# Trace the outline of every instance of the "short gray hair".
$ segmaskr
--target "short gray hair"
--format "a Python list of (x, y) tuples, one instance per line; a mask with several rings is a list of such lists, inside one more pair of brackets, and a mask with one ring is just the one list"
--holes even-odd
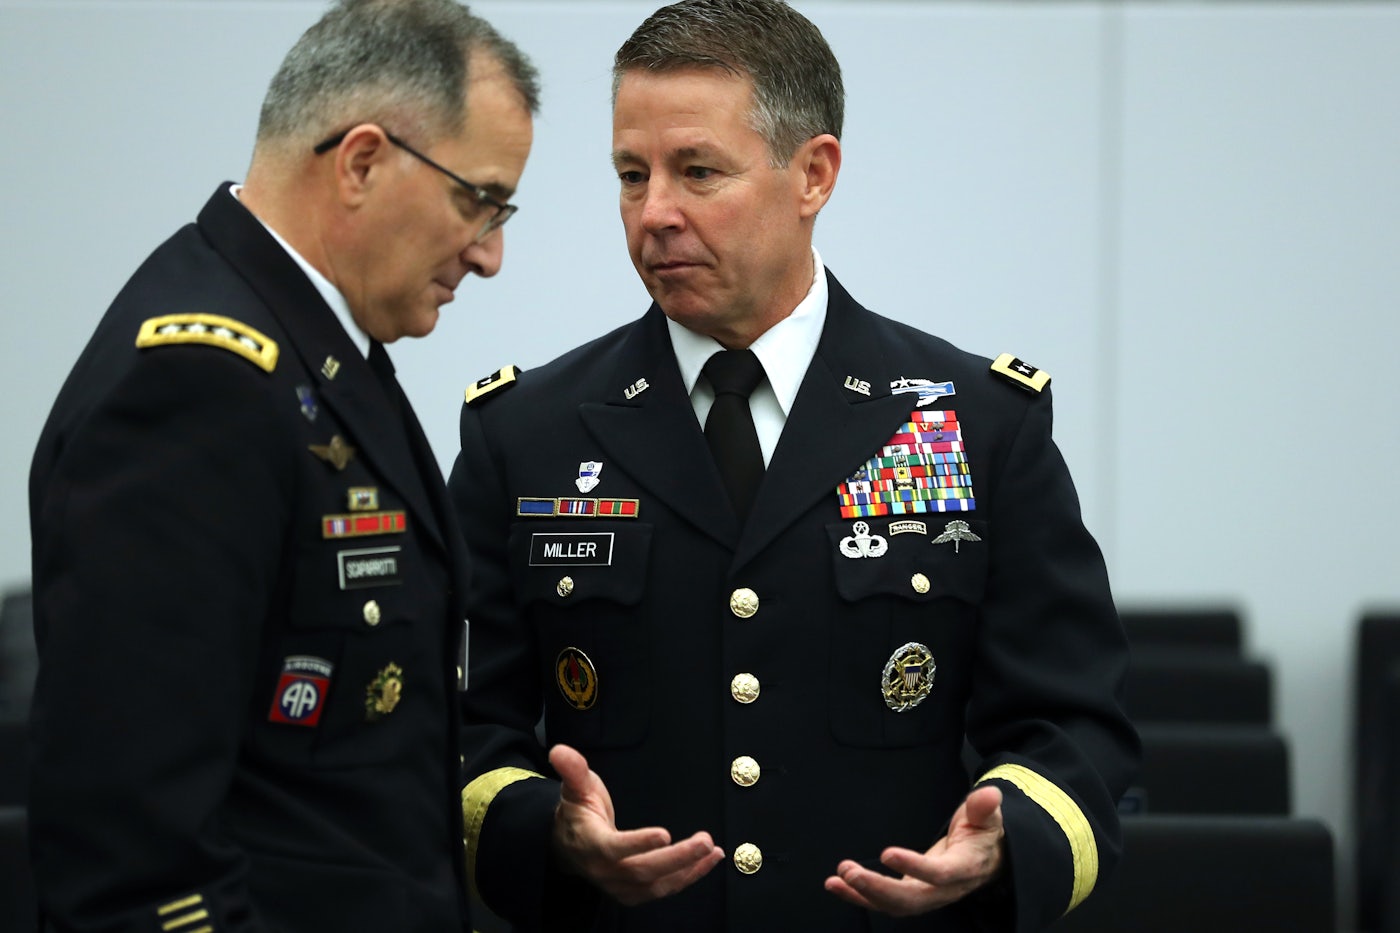
[(753, 80), (755, 103), (750, 125), (765, 139), (774, 168), (786, 165), (799, 145), (826, 132), (840, 139), (844, 113), (844, 91), (839, 63), (816, 26), (781, 0), (683, 0), (658, 10), (645, 20), (617, 51), (613, 72), (613, 103), (624, 73), (635, 70), (663, 72), (692, 68), (712, 68)]
[(383, 123), (390, 131), (428, 142), (461, 132), (467, 117), (464, 104), (471, 54), (485, 54), (499, 63), (531, 114), (539, 110), (539, 82), (537, 70), (517, 47), (457, 0), (337, 0), (334, 6), (302, 35), (286, 56), (272, 80), (262, 106), (257, 136), (259, 142), (307, 139), (309, 144), (359, 122)]

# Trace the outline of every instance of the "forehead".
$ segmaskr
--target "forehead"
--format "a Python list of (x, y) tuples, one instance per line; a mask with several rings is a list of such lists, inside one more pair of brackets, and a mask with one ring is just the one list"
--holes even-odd
[(732, 142), (747, 132), (757, 138), (749, 123), (753, 102), (753, 87), (751, 79), (715, 69), (692, 69), (659, 72), (636, 70), (625, 72), (619, 82), (613, 112), (614, 145), (624, 145), (626, 139), (662, 134), (675, 145), (692, 146), (701, 144), (708, 139), (711, 143)]
[(533, 119), (525, 103), (511, 81), (503, 75), (487, 75), (471, 82), (466, 99), (467, 118), (461, 133), (442, 142), (439, 150), (449, 166), (472, 181), (489, 187), (497, 184), (514, 190), (533, 142)]

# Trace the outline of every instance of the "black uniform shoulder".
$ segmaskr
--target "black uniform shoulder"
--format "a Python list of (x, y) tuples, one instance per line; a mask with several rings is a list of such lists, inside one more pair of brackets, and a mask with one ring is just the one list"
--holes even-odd
[(616, 355), (624, 344), (628, 331), (637, 324), (632, 322), (568, 351), (545, 364), (526, 370), (514, 365), (508, 365), (473, 383), (465, 391), (465, 404), (472, 408), (490, 409), (503, 406), (512, 407), (517, 405), (536, 406), (547, 403), (551, 399), (569, 399), (574, 405), (581, 399), (589, 397), (595, 384), (600, 392), (605, 390), (605, 375), (616, 368)]

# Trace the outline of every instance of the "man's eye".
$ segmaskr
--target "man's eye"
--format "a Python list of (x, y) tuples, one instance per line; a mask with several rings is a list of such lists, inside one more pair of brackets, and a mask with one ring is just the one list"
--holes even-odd
[(635, 185), (640, 183), (643, 179), (642, 173), (638, 171), (621, 171), (618, 176), (620, 181), (623, 185)]
[(690, 166), (685, 171), (686, 177), (696, 180), (707, 180), (716, 174), (715, 170), (707, 167), (699, 166)]

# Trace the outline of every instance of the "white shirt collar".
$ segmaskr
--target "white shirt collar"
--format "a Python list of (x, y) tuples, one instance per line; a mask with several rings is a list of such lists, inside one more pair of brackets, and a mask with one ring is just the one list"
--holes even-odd
[[(759, 337), (750, 347), (763, 365), (766, 378), (784, 416), (789, 414), (799, 388), (816, 350), (823, 328), (828, 304), (828, 290), (823, 261), (813, 246), (813, 280), (808, 293), (792, 312)], [(725, 348), (713, 338), (696, 333), (668, 318), (667, 324), (683, 383), (688, 393), (694, 393), (705, 362), (716, 352)]]
[[(305, 259), (279, 234), (261, 219), (257, 218), (259, 222), (305, 273), (335, 315), (345, 332), (355, 344), (363, 356), (367, 357), (370, 345), (370, 337), (362, 331), (354, 319), (347, 301), (335, 285)], [(239, 198), (242, 185), (231, 185), (230, 192), (235, 198)]]

